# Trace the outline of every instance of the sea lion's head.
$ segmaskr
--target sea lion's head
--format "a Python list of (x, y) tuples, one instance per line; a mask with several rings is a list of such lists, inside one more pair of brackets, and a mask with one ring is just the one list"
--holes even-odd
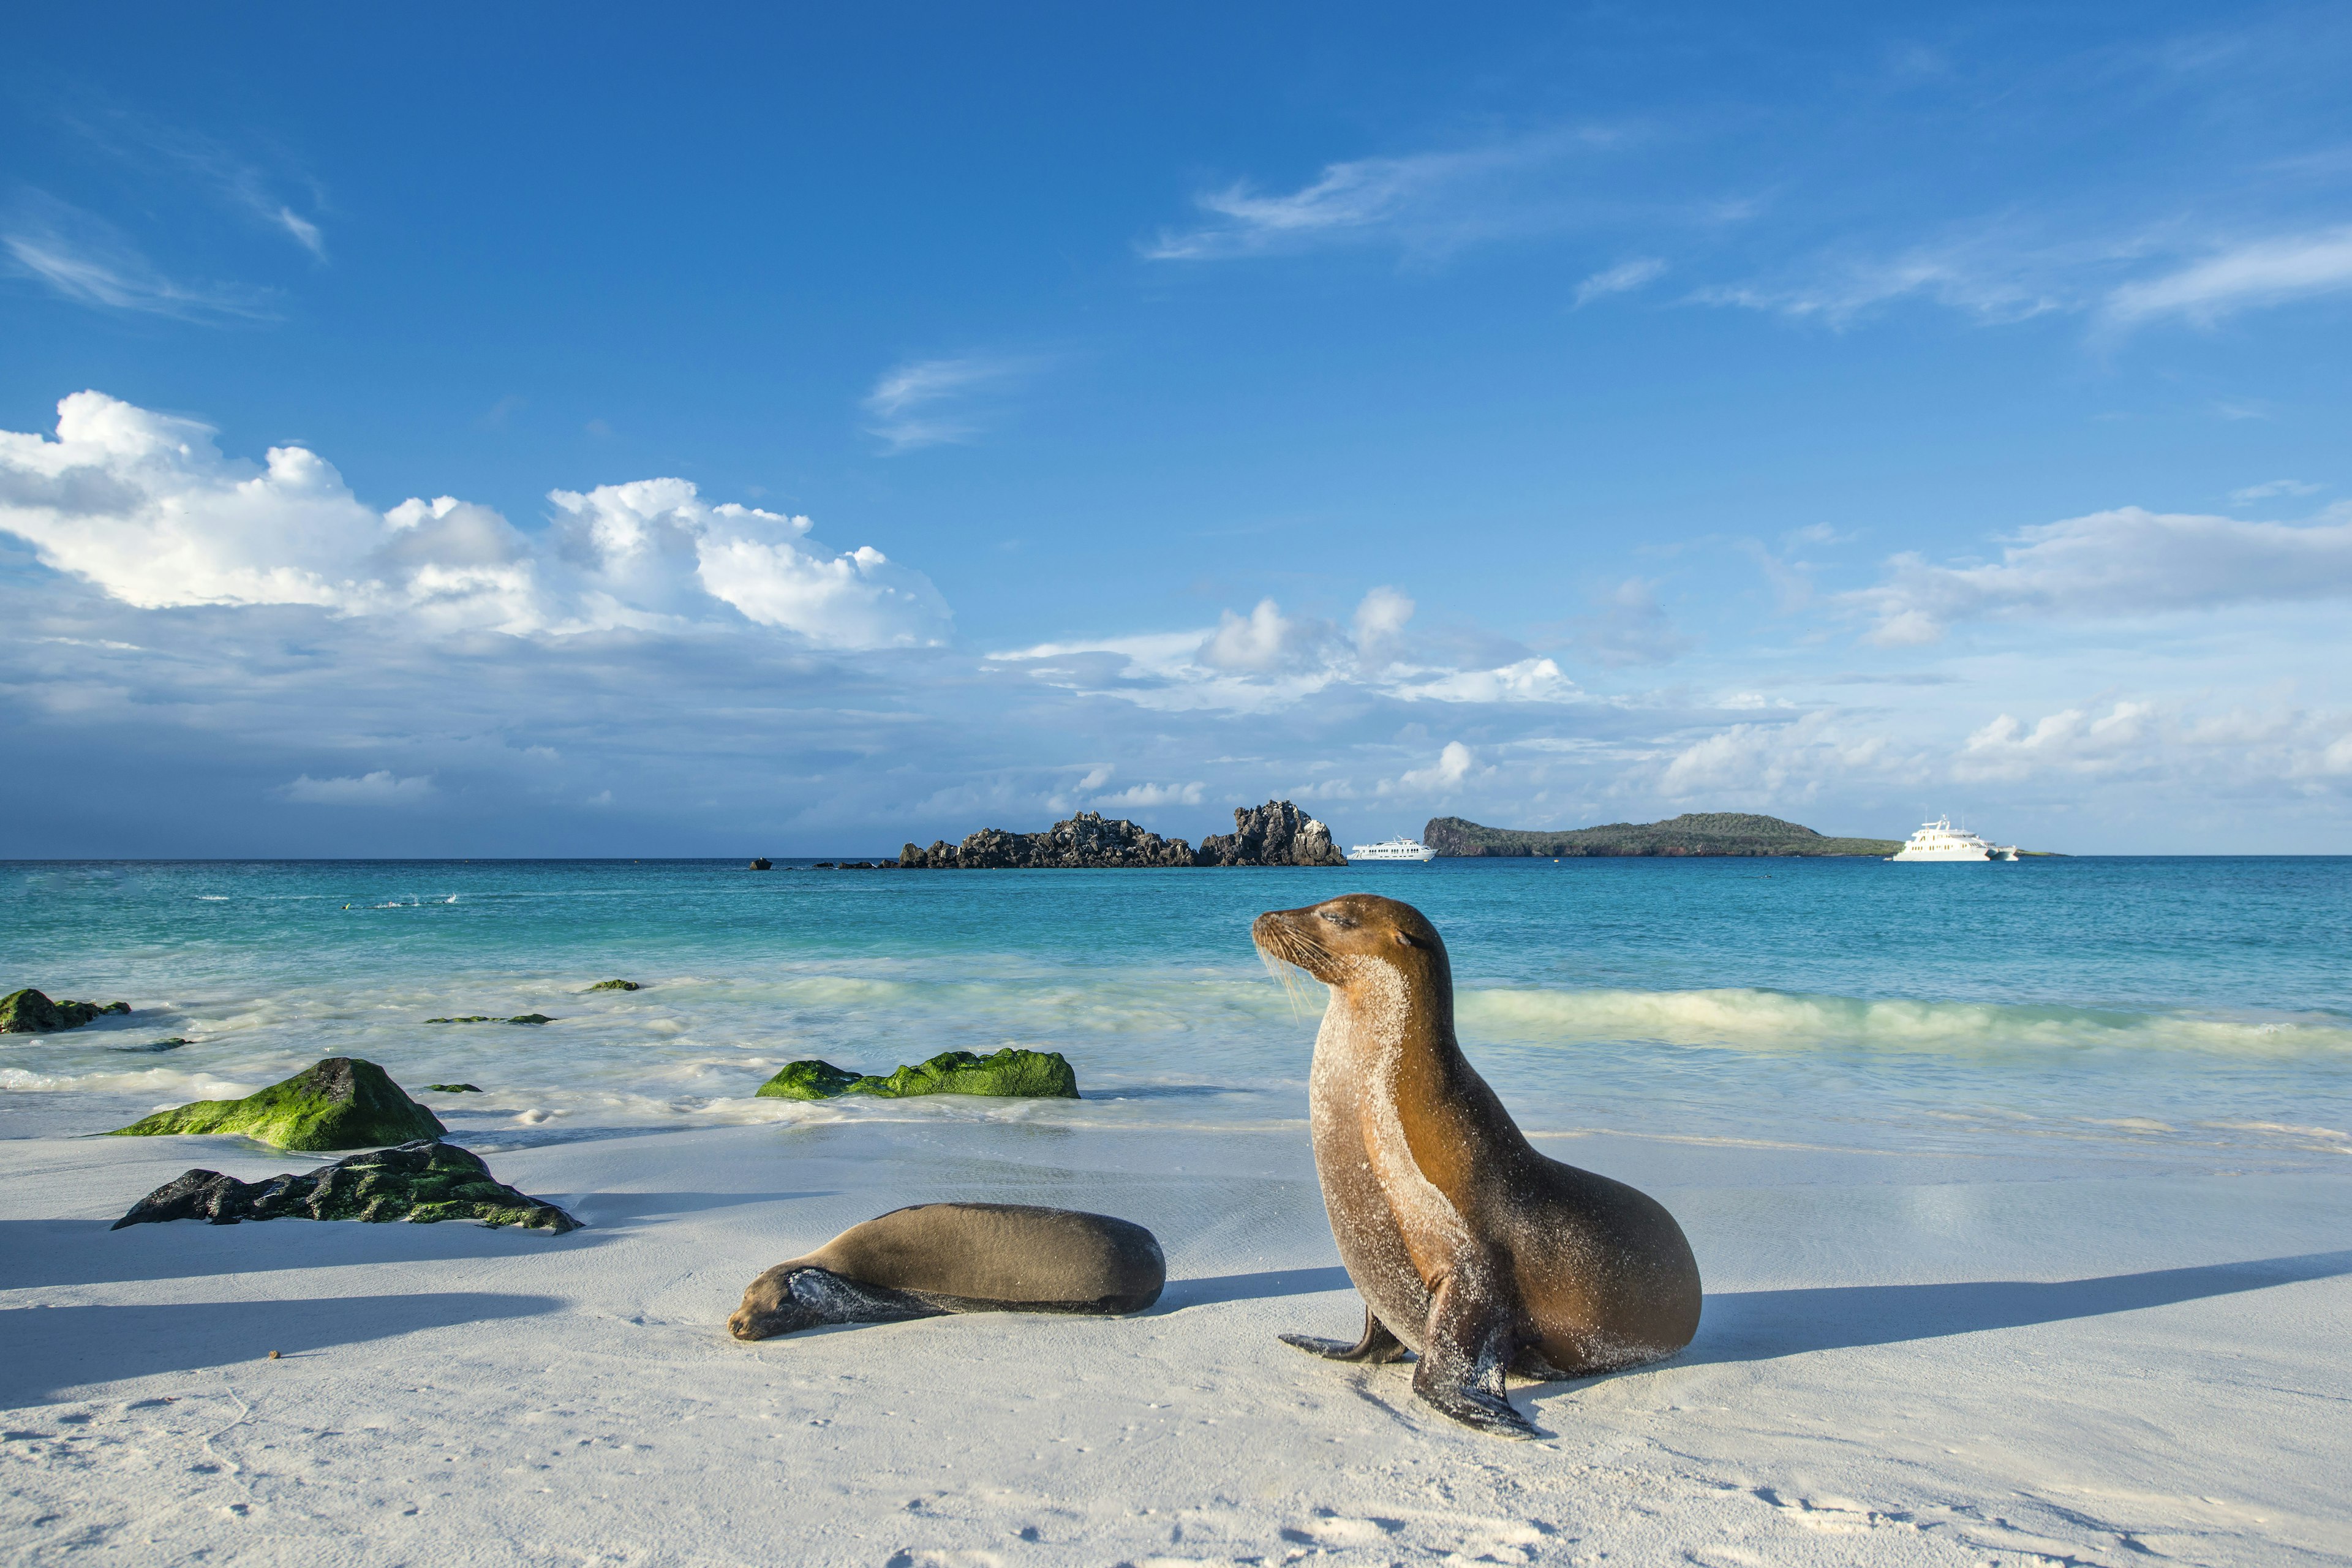
[(757, 1278), (745, 1292), (740, 1308), (729, 1318), (729, 1331), (739, 1340), (755, 1341), (806, 1329), (839, 1320), (826, 1315), (819, 1303), (795, 1298), (793, 1288), (796, 1280), (806, 1284), (805, 1277), (824, 1272), (793, 1262), (774, 1267)]
[(1412, 906), (1374, 894), (1344, 894), (1311, 906), (1261, 914), (1252, 925), (1253, 941), (1262, 954), (1276, 962), (1294, 965), (1327, 984), (1344, 987), (1361, 964), (1374, 961), (1412, 975), (1451, 982), (1445, 947), (1432, 923)]

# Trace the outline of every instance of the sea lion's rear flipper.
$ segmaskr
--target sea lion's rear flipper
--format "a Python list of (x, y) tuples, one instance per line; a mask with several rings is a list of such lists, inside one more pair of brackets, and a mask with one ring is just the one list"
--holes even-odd
[(1496, 1270), (1456, 1270), (1447, 1276), (1434, 1294), (1423, 1351), (1412, 1383), (1416, 1395), (1453, 1420), (1496, 1436), (1524, 1438), (1542, 1436), (1507, 1400), (1505, 1373), (1514, 1351), (1512, 1327), (1516, 1312), (1491, 1285)]
[(1402, 1342), (1367, 1306), (1365, 1312), (1365, 1326), (1361, 1339), (1352, 1346), (1342, 1341), (1287, 1333), (1278, 1336), (1283, 1342), (1328, 1359), (1348, 1363), (1381, 1364), (1402, 1361), (1406, 1352)]

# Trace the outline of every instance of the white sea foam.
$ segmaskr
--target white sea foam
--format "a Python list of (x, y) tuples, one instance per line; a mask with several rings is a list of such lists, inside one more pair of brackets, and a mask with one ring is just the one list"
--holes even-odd
[(1461, 992), (1456, 1016), (1465, 1037), (1546, 1044), (1640, 1040), (1766, 1052), (1838, 1048), (1930, 1053), (1991, 1053), (2096, 1049), (2192, 1051), (2263, 1057), (2305, 1057), (2352, 1052), (2352, 1028), (2327, 1016), (2288, 1021), (2238, 1019), (2179, 1012), (2142, 1013), (2032, 1005), (1861, 999), (1739, 989), (1679, 991), (1487, 989)]

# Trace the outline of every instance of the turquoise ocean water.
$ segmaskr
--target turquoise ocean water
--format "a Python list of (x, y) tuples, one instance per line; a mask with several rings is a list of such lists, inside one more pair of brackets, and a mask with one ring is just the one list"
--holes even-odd
[[(100, 1131), (158, 1106), (248, 1091), (329, 1054), (368, 1057), (442, 1112), (458, 1138), (488, 1145), (620, 1135), (643, 1128), (882, 1117), (1190, 1130), (1300, 1125), (1320, 989), (1284, 985), (1256, 961), (1246, 933), (1255, 913), (1362, 889), (1419, 904), (1450, 945), (1465, 1046), (1529, 1130), (2115, 1163), (2125, 1170), (2337, 1170), (2352, 1152), (2352, 858), (2099, 858), (1966, 866), (1817, 860), (1451, 861), (1335, 869), (907, 873), (698, 862), (16, 863), (0, 867), (0, 987), (133, 1004), (136, 1013), (64, 1036), (0, 1036), (0, 1135)], [(954, 1047), (986, 1052), (1007, 1043), (1066, 1052), (1080, 1073), (1082, 1102), (847, 1101), (813, 1107), (752, 1098), (778, 1066), (806, 1056), (876, 1072)], [(551, 1026), (427, 1025), (434, 1016), (552, 1014)], [(583, 993), (613, 976), (643, 983), (636, 994)], [(442, 1080), (478, 1083), (479, 1097), (425, 1093)]]

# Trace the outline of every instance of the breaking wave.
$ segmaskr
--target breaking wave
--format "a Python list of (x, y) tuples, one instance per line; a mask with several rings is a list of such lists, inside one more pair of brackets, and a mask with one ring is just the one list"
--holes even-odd
[(1838, 1049), (1943, 1054), (2028, 1054), (2090, 1050), (2192, 1051), (2242, 1057), (2299, 1058), (2352, 1052), (2352, 1025), (2326, 1013), (2284, 1018), (2248, 1018), (2177, 1012), (2143, 1013), (2054, 1005), (1864, 999), (1743, 989), (1669, 992), (1489, 989), (1461, 992), (1457, 998), (1457, 1018), (1465, 1036), (1501, 1042), (1552, 1044), (1637, 1040), (1763, 1052)]

